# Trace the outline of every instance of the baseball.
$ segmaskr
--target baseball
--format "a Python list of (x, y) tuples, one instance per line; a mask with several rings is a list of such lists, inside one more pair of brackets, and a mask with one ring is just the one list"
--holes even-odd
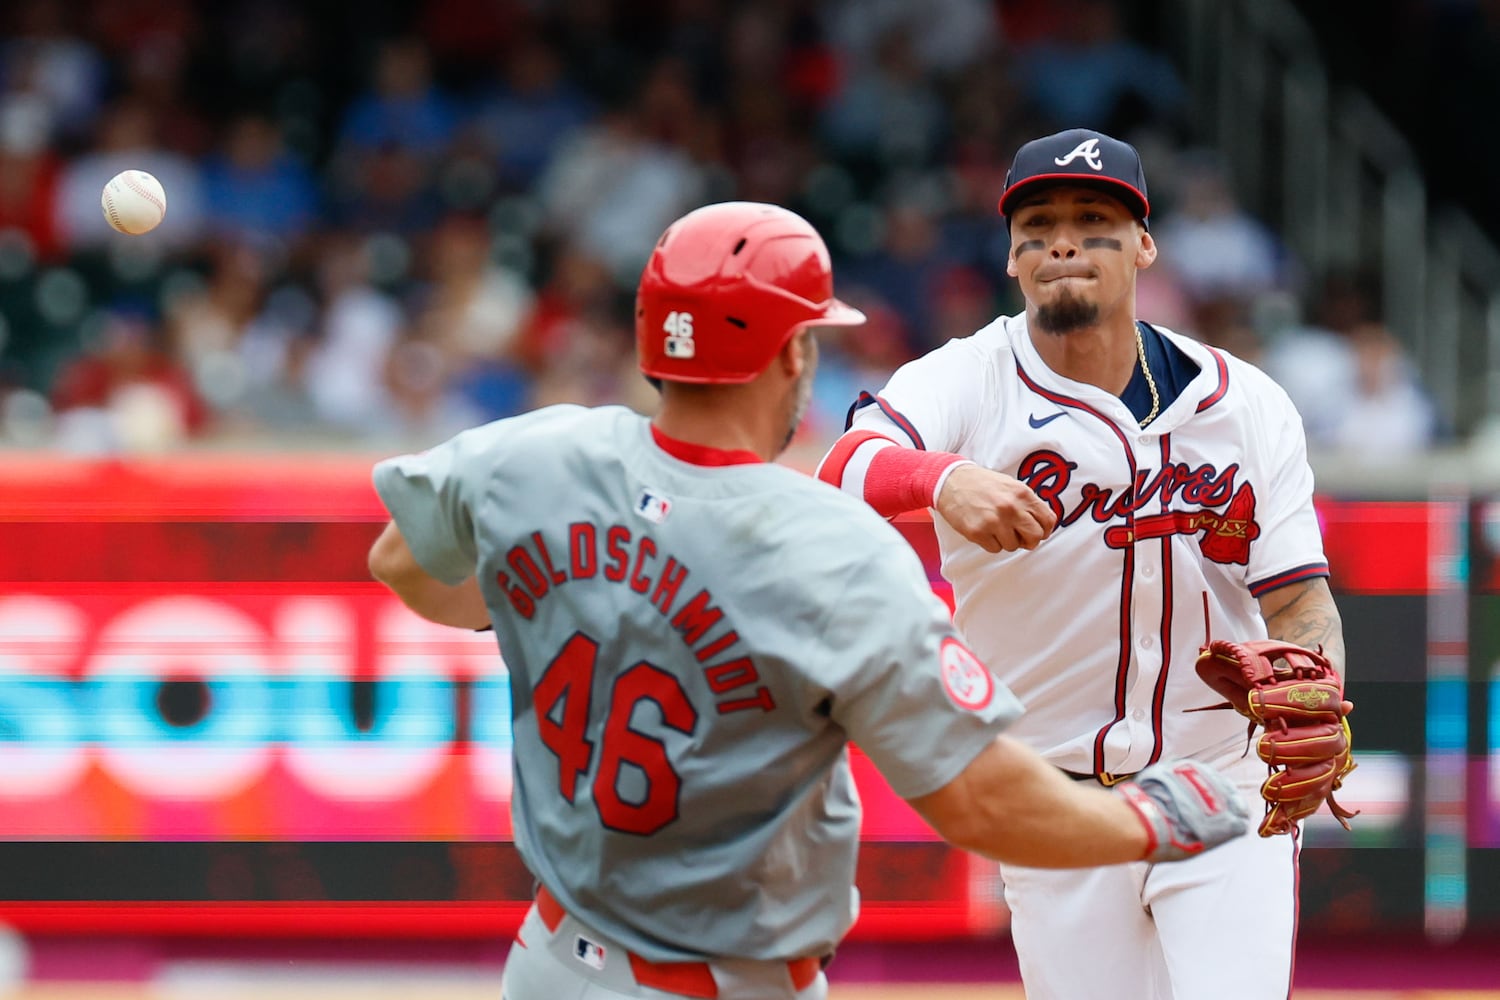
[(165, 191), (155, 177), (142, 170), (126, 170), (116, 175), (105, 185), (101, 200), (104, 216), (112, 227), (123, 234), (138, 235), (151, 231), (163, 220), (166, 209)]

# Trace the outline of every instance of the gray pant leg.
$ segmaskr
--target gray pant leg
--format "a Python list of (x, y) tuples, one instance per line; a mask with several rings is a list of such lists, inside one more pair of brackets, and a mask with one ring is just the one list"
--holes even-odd
[[(527, 944), (513, 943), (506, 961), (502, 981), (502, 1000), (684, 1000), (680, 996), (637, 984), (630, 970), (626, 949), (579, 925), (570, 917), (566, 917), (555, 935), (549, 931), (533, 907), (523, 923), (519, 936)], [(794, 992), (786, 968), (775, 963), (726, 960), (711, 963), (721, 1000), (827, 1000), (827, 978), (821, 974), (805, 989)], [(572, 956), (575, 936), (581, 931), (606, 948), (603, 969), (593, 969)]]

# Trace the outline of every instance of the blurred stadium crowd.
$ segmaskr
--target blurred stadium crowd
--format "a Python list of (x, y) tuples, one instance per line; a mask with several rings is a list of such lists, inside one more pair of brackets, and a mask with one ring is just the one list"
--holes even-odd
[[(9, 0), (0, 7), (0, 446), (93, 453), (241, 446), (372, 448), (428, 444), (462, 427), (551, 402), (620, 402), (649, 412), (655, 395), (634, 370), (631, 295), (642, 264), (666, 223), (697, 204), (728, 199), (770, 200), (804, 213), (829, 237), (841, 294), (871, 315), (868, 327), (827, 339), (806, 441), (813, 447), (835, 436), (858, 389), (876, 390), (898, 364), (1020, 305), (1004, 269), (1009, 237), (994, 210), (1011, 153), (1025, 139), (1086, 124), (1135, 142), (1146, 160), (1160, 262), (1141, 277), (1139, 315), (1257, 361), (1285, 384), (1302, 410), (1314, 446), (1385, 461), (1427, 446), (1444, 432), (1418, 376), (1375, 310), (1379, 298), (1362, 275), (1312, 273), (1234, 199), (1222, 162), (1193, 144), (1184, 82), (1150, 38), (1152, 4), (1102, 0), (451, 0), (310, 5), (294, 0)], [(167, 221), (144, 238), (114, 234), (98, 208), (103, 183), (126, 167), (151, 171), (168, 192)]]

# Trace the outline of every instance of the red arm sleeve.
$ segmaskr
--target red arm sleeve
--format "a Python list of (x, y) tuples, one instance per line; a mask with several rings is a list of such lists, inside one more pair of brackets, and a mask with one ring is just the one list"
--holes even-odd
[[(819, 478), (848, 492), (858, 495), (882, 516), (891, 517), (904, 512), (935, 506), (937, 493), (951, 470), (971, 461), (955, 453), (925, 451), (901, 446), (888, 438), (870, 431), (856, 430), (842, 436), (820, 465), (817, 474)], [(866, 445), (876, 449), (861, 476), (850, 475), (851, 458)]]

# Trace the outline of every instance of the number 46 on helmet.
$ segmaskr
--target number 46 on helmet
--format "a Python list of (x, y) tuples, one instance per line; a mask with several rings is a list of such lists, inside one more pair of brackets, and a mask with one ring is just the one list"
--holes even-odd
[(711, 384), (746, 383), (760, 374), (792, 336), (810, 326), (853, 326), (865, 322), (864, 314), (833, 297), (831, 260), (824, 241), (811, 224), (793, 212), (770, 204), (727, 202), (703, 207), (686, 215), (664, 232), (644, 269), (638, 288), (635, 323), (639, 367), (648, 377), (668, 381)]

